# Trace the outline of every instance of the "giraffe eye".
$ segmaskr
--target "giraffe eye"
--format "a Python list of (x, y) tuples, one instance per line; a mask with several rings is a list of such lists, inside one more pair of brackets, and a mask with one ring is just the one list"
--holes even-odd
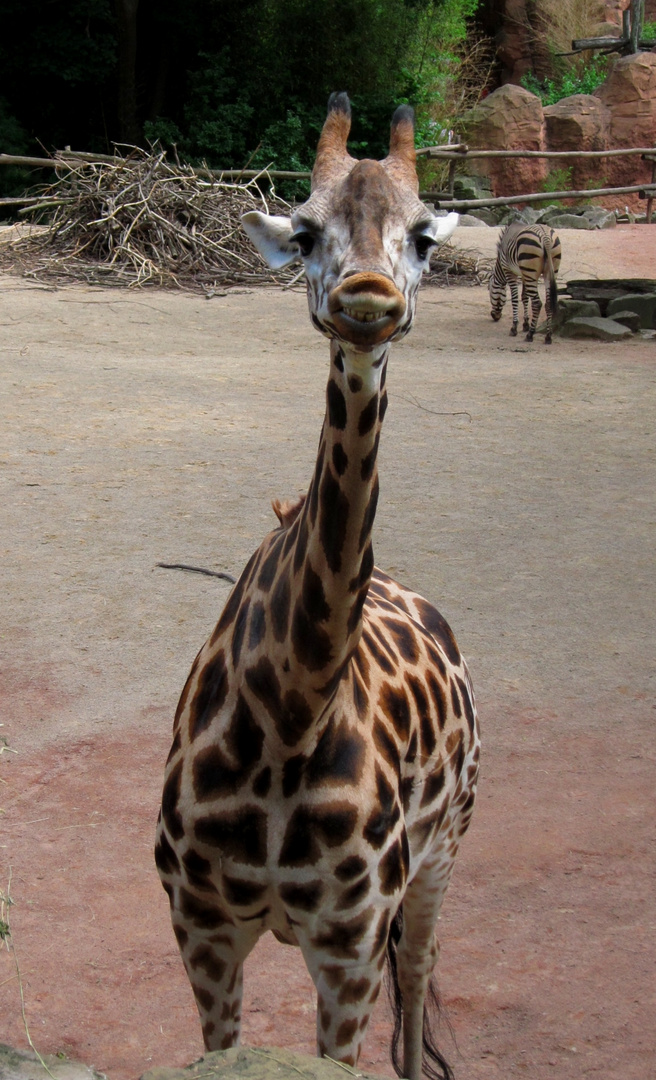
[(430, 250), (435, 244), (434, 238), (426, 235), (420, 234), (414, 237), (414, 242), (418, 258), (422, 261), (426, 259)]
[(308, 257), (311, 253), (315, 244), (315, 239), (313, 235), (306, 231), (305, 231), (294, 234), (291, 238), (293, 242), (297, 244), (303, 257)]

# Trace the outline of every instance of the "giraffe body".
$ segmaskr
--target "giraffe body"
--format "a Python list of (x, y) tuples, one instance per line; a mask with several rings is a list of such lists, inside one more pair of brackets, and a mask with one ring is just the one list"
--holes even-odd
[(478, 730), (470, 678), (450, 629), (433, 606), (374, 568), (371, 535), (378, 493), (377, 451), (387, 400), (385, 388), (389, 342), (407, 332), (412, 322), (417, 285), (427, 262), (423, 238), (433, 243), (440, 227), (417, 199), (412, 126), (403, 108), (393, 121), (390, 155), (384, 162), (355, 162), (346, 153), (348, 99), (332, 98), (313, 173), (313, 194), (289, 222), (248, 214), (244, 225), (273, 265), (304, 255), (312, 320), (332, 341), (326, 412), (315, 470), (307, 495), (295, 504), (273, 503), (281, 525), (266, 536), (240, 577), (208, 642), (197, 656), (178, 705), (158, 827), (156, 862), (171, 903), (173, 925), (197, 1002), (207, 1048), (227, 1048), (239, 1042), (242, 964), (260, 936), (270, 929), (280, 940), (300, 947), (318, 992), (317, 1052), (355, 1065), (381, 981), (392, 921), (403, 904), (404, 929), (398, 948), (398, 977), (404, 1012), (404, 1076), (419, 1080), (424, 998), (437, 953), (434, 928), (459, 844), (472, 813), (478, 768)]

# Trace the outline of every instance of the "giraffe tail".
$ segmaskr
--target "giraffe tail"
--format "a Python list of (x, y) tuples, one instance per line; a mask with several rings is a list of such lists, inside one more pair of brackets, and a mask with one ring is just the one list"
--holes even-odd
[[(422, 1073), (432, 1080), (455, 1080), (452, 1069), (438, 1048), (434, 1030), (439, 1019), (445, 1020), (453, 1038), (453, 1033), (443, 1010), (435, 976), (431, 975), (424, 1006), (422, 1045)], [(391, 1044), (391, 1058), (396, 1075), (403, 1078), (404, 1074), (401, 1050), (403, 1013), (402, 998), (398, 980), (397, 949), (403, 927), (403, 912), (401, 906), (390, 925), (387, 947), (387, 985), (394, 1023)]]

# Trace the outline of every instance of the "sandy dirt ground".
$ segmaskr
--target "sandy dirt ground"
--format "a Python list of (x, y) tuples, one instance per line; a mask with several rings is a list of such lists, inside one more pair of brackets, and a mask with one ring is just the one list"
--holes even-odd
[[(1, 429), (0, 890), (11, 893), (10, 921), (31, 1036), (39, 1050), (75, 1056), (118, 1080), (131, 1080), (153, 1065), (187, 1063), (202, 1053), (200, 1030), (152, 859), (153, 833), (173, 712), (192, 659), (218, 617), (230, 589), (222, 581), (156, 568), (157, 561), (180, 561), (237, 573), (273, 520), (269, 499), (305, 490), (312, 467), (322, 419), (328, 348), (308, 323), (304, 294), (265, 289), (204, 298), (156, 291), (55, 290), (0, 278)], [(508, 337), (509, 317), (493, 325), (482, 288), (425, 289), (414, 332), (393, 354), (388, 381), (390, 400), (380, 457), (381, 499), (374, 540), (378, 565), (434, 600), (449, 620), (471, 665), (485, 740), (480, 798), (441, 917), (440, 983), (453, 1031), (442, 1042), (460, 1080), (523, 1076), (536, 1080), (651, 1080), (656, 1074), (656, 910), (654, 822), (655, 399), (656, 341), (527, 343)], [(247, 963), (243, 1040), (313, 1052), (315, 997), (299, 953), (265, 937)], [(653, 228), (629, 226), (601, 233), (564, 232), (562, 277), (656, 276)], [(13, 955), (0, 950), (0, 1041), (27, 1046)], [(362, 1067), (388, 1075), (389, 1016), (382, 1001), (370, 1029)], [(462, 228), (459, 244), (492, 253), (496, 230)]]

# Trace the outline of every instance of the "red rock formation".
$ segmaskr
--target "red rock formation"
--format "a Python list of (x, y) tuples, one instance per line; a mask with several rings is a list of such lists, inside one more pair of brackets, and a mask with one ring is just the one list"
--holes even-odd
[[(615, 63), (607, 79), (595, 92), (594, 96), (610, 111), (609, 145), (615, 148), (643, 146), (656, 146), (656, 54), (649, 52), (622, 57)], [(651, 180), (652, 165), (635, 156), (626, 158), (621, 157), (608, 159), (604, 164), (604, 172), (611, 186), (638, 184)]]
[[(611, 115), (609, 110), (600, 99), (592, 95), (578, 94), (566, 98), (544, 109), (545, 127), (545, 149), (556, 151), (581, 150), (603, 150), (609, 147)], [(601, 187), (606, 164), (603, 159), (573, 160), (566, 162), (562, 167), (571, 169), (571, 183), (565, 186), (580, 189), (593, 185)], [(549, 164), (553, 169), (553, 159)]]
[[(544, 113), (540, 99), (520, 86), (506, 84), (488, 96), (463, 117), (463, 128), (466, 140), (471, 148), (543, 150)], [(490, 177), (494, 195), (520, 194), (539, 190), (548, 170), (544, 159), (492, 159), (488, 161), (478, 160), (468, 162), (468, 168), (473, 172)]]

